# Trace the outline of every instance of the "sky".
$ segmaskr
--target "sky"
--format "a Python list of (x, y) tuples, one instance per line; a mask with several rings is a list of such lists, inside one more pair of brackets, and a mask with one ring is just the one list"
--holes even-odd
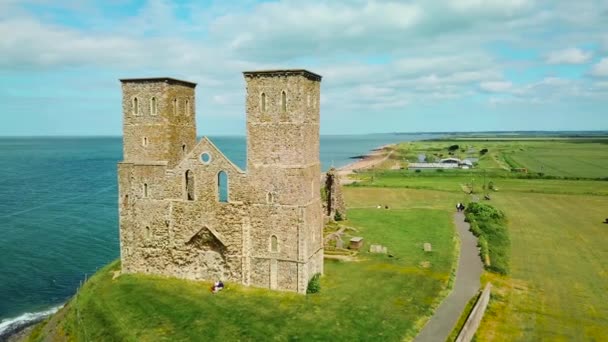
[(0, 0), (0, 135), (121, 135), (122, 127), (120, 78), (168, 76), (196, 82), (197, 133), (207, 135), (245, 135), (245, 89), (242, 71), (282, 68), (304, 68), (323, 76), (321, 92), (321, 134), (349, 134), (399, 132), (551, 130), (608, 130), (608, 1), (445, 0), (397, 1), (332, 0), (328, 1), (262, 1), (70, 0)]

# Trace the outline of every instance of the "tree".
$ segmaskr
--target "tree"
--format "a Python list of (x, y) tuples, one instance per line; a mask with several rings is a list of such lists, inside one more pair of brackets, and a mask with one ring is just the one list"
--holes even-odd
[(448, 150), (452, 152), (455, 151), (456, 151), (460, 148), (459, 145), (453, 145), (449, 147)]
[(480, 153), (481, 155), (485, 155), (488, 151), (488, 150), (489, 149), (485, 148), (481, 150)]

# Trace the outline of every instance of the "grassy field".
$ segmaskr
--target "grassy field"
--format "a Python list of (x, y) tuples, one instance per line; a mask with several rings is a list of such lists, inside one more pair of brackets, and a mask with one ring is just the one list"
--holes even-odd
[[(530, 173), (536, 174), (541, 173), (548, 176), (562, 177), (601, 178), (608, 177), (608, 138), (595, 138), (593, 139), (569, 139), (547, 140), (536, 139), (524, 140), (508, 140), (486, 139), (456, 140), (412, 142), (399, 144), (393, 158), (400, 161), (417, 162), (419, 154), (425, 154), (429, 161), (450, 157), (457, 157), (463, 159), (468, 157), (479, 158), (478, 168), (493, 171), (502, 171), (508, 173), (511, 168), (527, 168)], [(458, 145), (459, 149), (451, 152), (447, 149), (453, 145)], [(489, 151), (484, 154), (479, 153), (484, 149)]]
[[(399, 170), (370, 173), (363, 173), (356, 175), (362, 182), (356, 185), (363, 187), (379, 187), (402, 188), (435, 190), (453, 192), (463, 192), (462, 185), (473, 184), (474, 191), (479, 194), (483, 193), (484, 173), (448, 172), (424, 171), (420, 174)], [(497, 175), (487, 174), (485, 183), (493, 182), (498, 192), (490, 191), (491, 195), (504, 192), (562, 194), (608, 195), (608, 181), (596, 180), (569, 180), (547, 179), (529, 179), (507, 178)]]
[[(77, 299), (70, 302), (59, 325), (51, 333), (67, 334), (70, 338), (81, 341), (147, 341), (219, 340), (399, 340), (413, 337), (444, 295), (452, 270), (454, 259), (454, 233), (450, 213), (445, 210), (431, 208), (411, 209), (364, 209), (349, 209), (347, 225), (356, 227), (368, 243), (380, 243), (387, 246), (391, 256), (369, 254), (363, 250), (357, 262), (326, 262), (321, 293), (305, 296), (289, 293), (282, 293), (230, 284), (226, 290), (214, 295), (209, 292), (209, 284), (205, 283), (138, 275), (124, 275), (112, 280), (113, 271), (119, 270), (119, 263), (114, 263), (102, 270), (85, 285)], [(422, 249), (423, 242), (432, 242), (434, 253), (425, 254)]]
[[(484, 278), (494, 284), (492, 300), (477, 337), (477, 341), (570, 341), (574, 340), (597, 341), (605, 340), (608, 335), (608, 253), (608, 225), (600, 223), (608, 216), (608, 182), (583, 180), (521, 179), (494, 177), (493, 181), (500, 191), (491, 193), (492, 199), (489, 203), (506, 213), (511, 244), (510, 253), (510, 275), (506, 277), (487, 273)], [(376, 192), (386, 191), (385, 202), (402, 207), (428, 207), (441, 208), (447, 204), (470, 199), (462, 190), (462, 185), (473, 182), (479, 191), (483, 181), (479, 181), (479, 174), (439, 173), (435, 172), (416, 174), (400, 171), (364, 173), (358, 177), (364, 180), (359, 186), (348, 187), (345, 191), (350, 203), (362, 206), (375, 204), (369, 198)]]
[(481, 325), (477, 340), (516, 341), (560, 340), (567, 341), (604, 341), (608, 335), (608, 270), (606, 261), (608, 257), (608, 226), (600, 222), (607, 216), (608, 196), (553, 195), (531, 194), (502, 194), (493, 199), (493, 204), (507, 213), (512, 244), (511, 255), (511, 278), (494, 278), (497, 294), (491, 302), (488, 313)]

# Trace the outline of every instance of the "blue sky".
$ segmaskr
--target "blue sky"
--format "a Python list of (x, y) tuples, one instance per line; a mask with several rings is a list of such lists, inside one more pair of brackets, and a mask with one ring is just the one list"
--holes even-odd
[(33, 0), (2, 0), (0, 10), (0, 135), (121, 135), (120, 77), (172, 76), (197, 82), (197, 123), (199, 135), (241, 135), (245, 133), (244, 86), (241, 71), (274, 68), (306, 68), (323, 76), (321, 105), (323, 134), (436, 131), (520, 130), (607, 130), (608, 122), (608, 1), (447, 0), (393, 1), (220, 1), (107, 0), (103, 1)]

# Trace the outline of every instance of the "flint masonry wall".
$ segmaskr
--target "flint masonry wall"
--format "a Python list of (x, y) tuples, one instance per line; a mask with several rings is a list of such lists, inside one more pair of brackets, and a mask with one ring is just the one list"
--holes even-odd
[[(195, 144), (194, 83), (164, 78), (123, 80), (124, 146), (124, 161), (118, 165), (121, 254), (123, 271), (167, 275), (190, 279), (223, 280), (256, 286), (304, 293), (309, 279), (316, 273), (323, 273), (322, 226), (319, 175), (319, 76), (302, 70), (245, 73), (247, 92), (248, 171), (244, 172), (228, 160), (206, 137)], [(218, 176), (221, 171), (227, 175), (228, 198), (226, 202), (220, 201)]]

